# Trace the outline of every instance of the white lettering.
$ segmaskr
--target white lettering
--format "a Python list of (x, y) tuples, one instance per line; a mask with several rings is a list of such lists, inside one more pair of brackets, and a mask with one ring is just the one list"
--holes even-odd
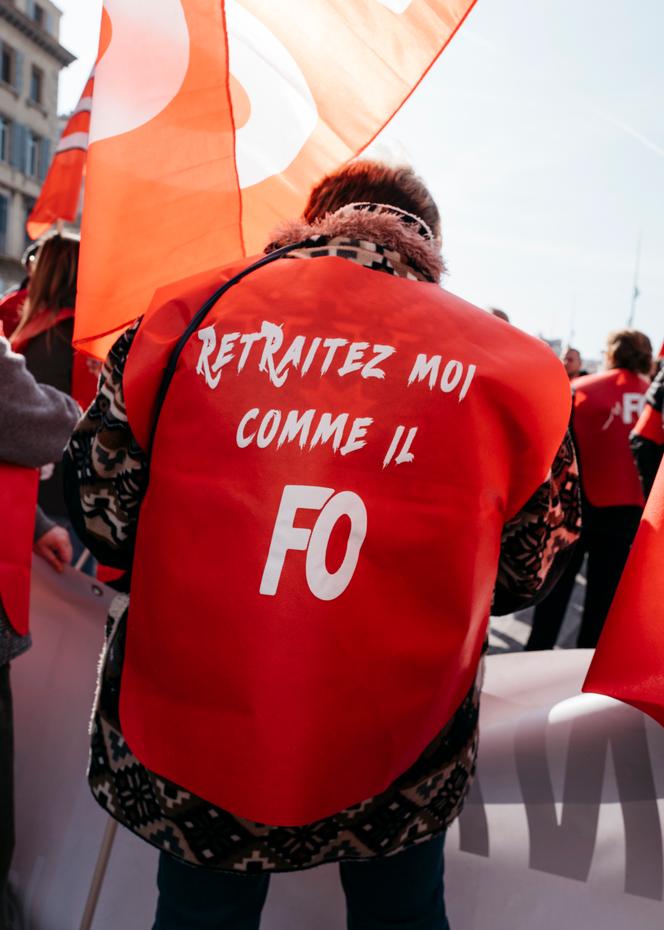
[(286, 442), (292, 442), (300, 433), (299, 445), (302, 450), (306, 444), (313, 419), (315, 413), (315, 409), (309, 409), (299, 416), (299, 411), (293, 410), (288, 413), (277, 444), (278, 449)]
[(321, 375), (325, 374), (328, 370), (331, 364), (337, 349), (347, 344), (349, 340), (341, 338), (326, 338), (323, 343), (323, 347), (328, 349), (328, 351), (321, 367)]
[(215, 372), (219, 371), (235, 357), (232, 352), (233, 344), (239, 337), (241, 333), (235, 332), (222, 335), (218, 354), (211, 370)]
[[(345, 591), (353, 577), (358, 561), (361, 548), (366, 537), (368, 521), (366, 508), (360, 497), (353, 492), (345, 491), (333, 496), (326, 504), (315, 523), (307, 550), (306, 561), (306, 579), (312, 593), (321, 600), (328, 601), (336, 599)], [(344, 559), (335, 573), (328, 573), (326, 565), (326, 554), (332, 532), (336, 523), (344, 515), (350, 519), (351, 527)]]
[[(411, 427), (405, 441), (395, 460), (395, 465), (414, 461), (414, 454), (409, 451), (414, 438), (418, 429), (417, 427)], [(383, 469), (392, 461), (403, 436), (405, 432), (405, 427), (401, 425), (396, 428), (393, 438), (383, 461)]]
[(417, 432), (417, 427), (413, 427), (409, 431), (405, 442), (399, 454), (395, 460), (395, 464), (399, 465), (399, 464), (412, 462), (414, 459), (414, 454), (409, 451), (413, 440)]
[(356, 418), (352, 424), (350, 432), (345, 444), (340, 450), (340, 454), (344, 456), (347, 454), (358, 450), (366, 445), (366, 440), (362, 437), (366, 436), (367, 429), (373, 422), (373, 418)]
[(280, 377), (285, 371), (284, 377), (284, 381), (286, 380), (288, 373), (287, 369), (291, 364), (296, 370), (299, 364), (306, 340), (304, 336), (298, 335), (293, 340), (283, 356), (277, 367), (277, 373)]
[(245, 437), (244, 430), (249, 421), (255, 419), (259, 413), (259, 408), (251, 408), (243, 417), (237, 429), (236, 440), (238, 447), (245, 448), (249, 446), (255, 437), (255, 433), (252, 433), (251, 436)]
[(467, 394), (477, 369), (477, 365), (471, 363), (468, 367), (467, 375), (461, 390), (458, 399), (460, 403), (463, 400)]
[(243, 345), (243, 349), (238, 361), (238, 365), (237, 370), (239, 374), (242, 371), (246, 363), (250, 351), (254, 344), (262, 338), (263, 334), (260, 332), (255, 332), (242, 335), (239, 342)]
[(338, 370), (338, 374), (343, 377), (348, 374), (363, 368), (363, 362), (359, 360), (363, 357), (365, 350), (369, 347), (369, 343), (363, 342), (352, 343), (349, 348), (346, 358), (343, 364)]
[(304, 376), (310, 368), (313, 362), (315, 356), (322, 342), (322, 337), (314, 337), (311, 345), (301, 369), (301, 376)]
[(429, 389), (432, 390), (438, 379), (438, 374), (441, 361), (441, 355), (432, 356), (429, 360), (425, 354), (418, 354), (418, 355), (408, 380), (409, 387), (416, 379), (420, 381), (424, 380), (428, 373), (429, 376)]
[(281, 419), (281, 411), (274, 409), (267, 412), (263, 418), (259, 427), (256, 441), (259, 448), (266, 448), (273, 440), (278, 430)]
[(334, 437), (332, 445), (335, 452), (338, 451), (348, 419), (349, 413), (340, 414), (332, 421), (332, 413), (326, 412), (322, 414), (311, 442), (310, 448), (314, 448), (320, 441), (324, 444)]
[(261, 328), (261, 336), (265, 338), (265, 344), (259, 366), (260, 371), (268, 371), (269, 378), (275, 386), (281, 387), (286, 379), (286, 374), (280, 378), (277, 374), (274, 359), (275, 355), (283, 343), (283, 332), (281, 327), (267, 321), (263, 321)]
[[(277, 592), (288, 550), (306, 551), (305, 576), (311, 593), (320, 600), (329, 601), (337, 598), (346, 590), (355, 572), (363, 543), (366, 537), (368, 522), (366, 507), (360, 497), (353, 492), (345, 491), (335, 494), (332, 488), (288, 484), (283, 491), (259, 590), (262, 595), (274, 596)], [(351, 527), (342, 564), (334, 573), (327, 572), (326, 555), (332, 533), (336, 524), (344, 515), (349, 518)], [(293, 525), (299, 509), (321, 510), (312, 530)]]
[(463, 374), (463, 366), (461, 362), (456, 360), (450, 360), (446, 365), (441, 378), (441, 390), (445, 393), (450, 393), (456, 388), (460, 381)]
[(405, 429), (403, 426), (398, 426), (396, 430), (383, 462), (383, 469), (387, 466), (392, 459), (400, 441)]
[(259, 590), (262, 595), (276, 595), (286, 555), (288, 550), (305, 551), (311, 535), (311, 530), (294, 526), (294, 519), (298, 509), (307, 509), (320, 510), (335, 491), (329, 488), (299, 485), (286, 485), (283, 492), (274, 528), (269, 550)]
[(363, 378), (374, 378), (385, 379), (385, 373), (383, 369), (375, 367), (397, 351), (393, 346), (375, 344), (372, 349), (376, 353), (373, 359), (366, 363), (361, 372)]
[(625, 393), (623, 396), (623, 420), (624, 424), (629, 425), (636, 421), (641, 414), (645, 404), (645, 395), (640, 393)]
[(210, 358), (216, 347), (216, 333), (212, 325), (198, 331), (197, 336), (203, 343), (196, 368), (196, 373), (203, 375), (208, 386), (213, 389), (217, 387), (220, 377), (220, 373), (214, 377), (210, 369)]

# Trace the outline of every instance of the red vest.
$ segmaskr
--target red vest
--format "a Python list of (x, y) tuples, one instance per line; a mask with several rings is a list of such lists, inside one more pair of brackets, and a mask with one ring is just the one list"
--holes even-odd
[[(457, 709), (476, 675), (495, 582), (502, 528), (545, 478), (569, 422), (570, 388), (563, 367), (546, 346), (433, 285), (390, 277), (339, 258), (281, 260), (253, 272), (225, 293), (185, 344), (156, 427), (149, 485), (139, 517), (120, 711), (124, 735), (145, 766), (239, 816), (269, 824), (292, 825), (315, 821), (379, 793), (410, 766)], [(124, 383), (129, 420), (140, 442), (147, 443), (166, 351), (201, 303), (199, 287), (196, 300), (177, 299), (142, 323), (129, 356)]]
[(29, 605), (31, 562), (39, 475), (38, 470), (0, 463), (0, 600), (11, 625), (18, 634), (25, 635), (29, 627)]
[(620, 368), (576, 379), (574, 383), (574, 432), (579, 456), (584, 493), (591, 504), (597, 507), (634, 505), (642, 507), (644, 502), (640, 483), (629, 445), (629, 435), (642, 411), (649, 381), (643, 376)]
[(646, 402), (643, 411), (632, 432), (633, 435), (637, 435), (658, 445), (664, 445), (664, 412), (656, 409), (652, 404)]
[(8, 294), (0, 300), (0, 322), (5, 336), (9, 339), (20, 321), (21, 313), (27, 294), (27, 289), (18, 289)]

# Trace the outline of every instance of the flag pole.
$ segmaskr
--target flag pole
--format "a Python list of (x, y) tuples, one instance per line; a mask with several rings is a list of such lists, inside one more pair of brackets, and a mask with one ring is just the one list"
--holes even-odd
[(83, 915), (78, 930), (90, 930), (94, 918), (107, 869), (117, 829), (117, 821), (109, 817), (107, 821), (92, 879)]
[(638, 286), (638, 281), (640, 262), (642, 238), (642, 233), (639, 232), (637, 240), (636, 254), (634, 276), (633, 289), (631, 301), (630, 311), (627, 323), (628, 328), (633, 328), (636, 306), (636, 302), (640, 294)]

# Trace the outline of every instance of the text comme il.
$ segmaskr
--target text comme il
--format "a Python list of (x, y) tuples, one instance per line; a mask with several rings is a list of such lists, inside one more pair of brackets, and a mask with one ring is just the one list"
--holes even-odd
[[(342, 378), (354, 373), (365, 379), (384, 379), (386, 374), (382, 364), (397, 351), (394, 346), (364, 342), (350, 342), (346, 338), (296, 335), (285, 347), (282, 327), (264, 320), (259, 331), (250, 333), (230, 332), (218, 337), (214, 325), (199, 329), (197, 335), (202, 344), (196, 368), (197, 374), (203, 377), (209, 388), (216, 389), (225, 370), (241, 373), (249, 361), (265, 374), (277, 389), (284, 385), (293, 370), (301, 377), (315, 371), (321, 376), (335, 373)], [(241, 418), (236, 435), (237, 446), (244, 448), (255, 442), (258, 447), (266, 448), (276, 440), (277, 448), (296, 440), (302, 449), (330, 443), (334, 451), (344, 455), (366, 446), (365, 436), (374, 419), (367, 417), (351, 418), (349, 413), (318, 412), (314, 409), (299, 411), (268, 410), (261, 416), (260, 408), (252, 408)], [(408, 376), (407, 386), (425, 381), (432, 391), (437, 384), (443, 393), (456, 396), (458, 402), (465, 400), (478, 366), (451, 359), (444, 363), (441, 355), (419, 353)], [(384, 468), (393, 459), (396, 465), (414, 460), (410, 448), (418, 427), (411, 427), (400, 450), (399, 445), (406, 430), (406, 426), (398, 426), (383, 463)]]

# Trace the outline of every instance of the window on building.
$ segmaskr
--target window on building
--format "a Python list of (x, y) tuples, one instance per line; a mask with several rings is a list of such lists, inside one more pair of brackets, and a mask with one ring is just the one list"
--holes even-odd
[(42, 104), (44, 77), (44, 72), (40, 68), (33, 64), (31, 67), (30, 94), (30, 100), (35, 103)]
[(14, 86), (16, 82), (16, 69), (17, 59), (16, 52), (11, 46), (4, 42), (0, 43), (0, 80), (5, 83)]
[(27, 135), (26, 164), (26, 169), (25, 173), (29, 176), (34, 178), (38, 176), (39, 168), (39, 155), (41, 138), (30, 130)]
[(11, 158), (11, 140), (10, 136), (11, 132), (11, 120), (0, 114), (0, 161), (5, 162), (10, 162)]
[(33, 9), (33, 18), (40, 26), (44, 27), (46, 20), (46, 13), (44, 8), (37, 3), (35, 3)]
[(35, 205), (36, 201), (34, 198), (24, 197), (24, 206), (25, 214), (23, 227), (24, 229), (24, 248), (26, 248), (30, 245), (32, 241), (30, 237), (27, 233), (27, 228), (26, 228), (28, 219)]
[(0, 254), (7, 254), (8, 225), (9, 219), (9, 196), (1, 192), (0, 193)]

